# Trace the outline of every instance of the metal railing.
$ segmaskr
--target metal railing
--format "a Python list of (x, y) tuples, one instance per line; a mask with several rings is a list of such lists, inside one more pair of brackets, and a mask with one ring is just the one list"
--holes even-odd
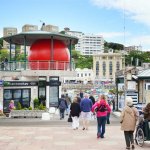
[(70, 63), (65, 61), (10, 61), (12, 62), (4, 63), (0, 63), (0, 71), (12, 71), (27, 70), (70, 70)]

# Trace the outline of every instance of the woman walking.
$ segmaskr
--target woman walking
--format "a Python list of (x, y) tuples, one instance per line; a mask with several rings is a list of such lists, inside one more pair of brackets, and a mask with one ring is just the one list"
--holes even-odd
[(107, 118), (107, 113), (109, 112), (110, 114), (111, 110), (111, 109), (109, 105), (106, 101), (105, 95), (101, 95), (99, 98), (99, 99), (92, 107), (92, 112), (96, 112), (97, 118), (97, 138), (104, 138), (105, 131), (105, 127)]
[(75, 97), (72, 104), (71, 103), (70, 110), (70, 114), (72, 118), (72, 128), (75, 130), (79, 128), (79, 117), (81, 110), (80, 109), (80, 105), (79, 105), (77, 97)]
[(121, 126), (121, 130), (125, 131), (124, 132), (124, 135), (126, 143), (126, 149), (130, 149), (130, 146), (131, 144), (131, 148), (134, 149), (135, 147), (134, 148), (134, 143), (133, 134), (135, 129), (136, 123), (138, 117), (138, 113), (137, 109), (133, 106), (133, 101), (131, 97), (127, 97), (126, 100), (126, 105), (121, 113), (120, 120)]

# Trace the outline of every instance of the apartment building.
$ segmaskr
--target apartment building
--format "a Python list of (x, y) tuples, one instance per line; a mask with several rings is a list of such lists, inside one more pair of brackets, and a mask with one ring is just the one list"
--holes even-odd
[(25, 24), (22, 28), (22, 32), (35, 31), (39, 30), (38, 29), (38, 26), (36, 25)]
[(125, 47), (125, 50), (126, 52), (137, 51), (137, 50), (142, 51), (142, 46), (140, 45), (138, 46), (131, 46)]
[(79, 38), (78, 44), (75, 45), (75, 50), (80, 51), (82, 55), (90, 55), (103, 53), (104, 49), (104, 40), (102, 36), (100, 35), (89, 34), (85, 34), (81, 32), (75, 31), (70, 31), (70, 29), (69, 28), (65, 28), (64, 30), (66, 34), (68, 34), (72, 36), (75, 36)]
[(123, 66), (122, 64), (123, 60), (122, 54), (118, 53), (108, 52), (110, 53), (100, 53), (102, 54), (93, 55), (93, 69), (94, 75), (96, 80), (103, 81), (113, 81), (111, 82), (115, 81), (115, 72), (121, 70)]
[[(3, 29), (3, 37), (12, 35), (17, 34), (17, 28), (11, 27), (6, 27), (4, 28)], [(10, 44), (3, 40), (3, 47), (9, 49)], [(13, 45), (12, 46), (13, 48)]]
[(53, 32), (59, 32), (59, 27), (58, 26), (50, 25), (45, 25), (45, 23), (43, 23), (41, 29), (42, 31)]

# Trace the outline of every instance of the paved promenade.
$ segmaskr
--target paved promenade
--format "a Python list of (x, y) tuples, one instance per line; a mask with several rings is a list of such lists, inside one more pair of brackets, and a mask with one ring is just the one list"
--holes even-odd
[[(106, 131), (105, 138), (103, 139), (97, 139), (96, 136), (96, 121), (92, 121), (91, 125), (89, 129), (90, 130), (85, 130), (83, 131), (81, 126), (78, 130), (72, 130), (71, 127), (71, 123), (66, 123), (66, 120), (62, 121), (58, 120), (57, 121), (62, 123), (59, 125), (57, 123), (55, 127), (55, 125), (50, 123), (50, 121), (46, 121), (44, 122), (48, 124), (47, 125), (43, 125), (41, 124), (40, 126), (36, 125), (30, 126), (17, 126), (17, 124), (13, 126), (0, 126), (0, 150), (124, 150), (125, 148), (125, 143), (123, 133), (120, 129), (120, 125), (114, 121), (113, 122), (114, 119), (112, 115), (112, 119), (113, 119), (111, 124), (106, 126)], [(146, 142), (143, 148), (136, 146), (136, 150), (146, 149), (150, 149), (150, 143)]]

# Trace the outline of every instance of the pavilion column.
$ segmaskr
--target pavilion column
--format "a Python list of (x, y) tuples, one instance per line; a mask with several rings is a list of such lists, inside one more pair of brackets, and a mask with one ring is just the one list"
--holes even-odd
[(15, 71), (17, 69), (16, 62), (16, 44), (15, 46), (15, 59), (14, 57), (15, 63)]
[(72, 71), (72, 43), (71, 45), (72, 40), (70, 38), (69, 46), (70, 58), (70, 71)]
[(26, 36), (24, 36), (24, 70), (26, 70)]
[(11, 50), (12, 46), (12, 40), (11, 39), (9, 40), (10, 46), (9, 47), (10, 51), (9, 58), (9, 63), (10, 69), (11, 71), (12, 58), (12, 48)]
[(51, 37), (51, 42), (50, 40), (51, 44), (51, 45), (50, 49), (51, 47), (50, 52), (50, 70), (53, 69), (54, 65), (55, 62), (53, 62), (54, 58), (54, 40), (52, 35)]

